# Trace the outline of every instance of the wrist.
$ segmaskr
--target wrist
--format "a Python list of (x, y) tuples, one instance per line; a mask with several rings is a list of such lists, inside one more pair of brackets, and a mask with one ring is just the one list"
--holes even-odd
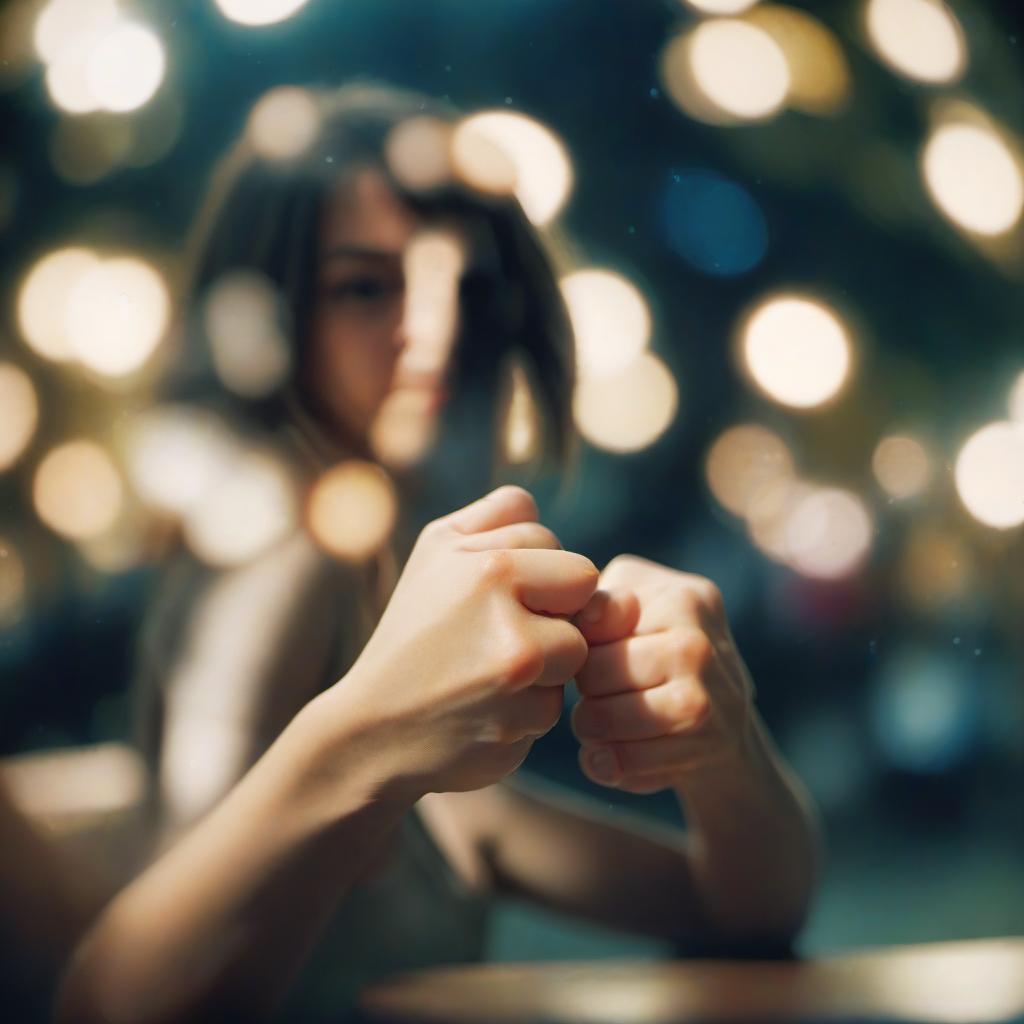
[(354, 815), (367, 815), (396, 820), (411, 808), (422, 794), (411, 780), (400, 775), (381, 734), (384, 728), (371, 717), (361, 714), (352, 702), (339, 701), (333, 688), (314, 698), (293, 718), (271, 750), (278, 748), (284, 767), (280, 774), (291, 805), (304, 807), (311, 828), (328, 831)]

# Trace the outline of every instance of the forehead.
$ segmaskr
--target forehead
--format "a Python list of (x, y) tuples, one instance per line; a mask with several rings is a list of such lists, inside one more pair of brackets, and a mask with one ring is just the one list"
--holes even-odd
[(321, 228), (322, 248), (326, 253), (343, 246), (364, 247), (401, 253), (421, 225), (421, 219), (395, 194), (379, 171), (369, 168), (358, 170), (350, 179), (338, 184), (325, 205)]

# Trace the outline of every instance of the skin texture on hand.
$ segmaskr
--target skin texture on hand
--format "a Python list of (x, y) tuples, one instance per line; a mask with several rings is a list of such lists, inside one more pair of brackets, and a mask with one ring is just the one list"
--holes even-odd
[(694, 774), (737, 760), (748, 737), (755, 688), (731, 637), (720, 592), (709, 580), (630, 555), (620, 555), (609, 563), (600, 577), (601, 593), (606, 593), (600, 618), (589, 625), (581, 614), (576, 620), (592, 645), (586, 663), (576, 677), (581, 699), (572, 712), (572, 727), (581, 744), (580, 765), (591, 780), (635, 793), (650, 793), (671, 786), (684, 785)]
[(592, 597), (598, 582), (597, 568), (584, 556), (562, 550), (554, 534), (537, 522), (537, 506), (527, 490), (507, 485), (456, 512), (428, 524), (419, 537), (374, 634), (347, 677), (323, 696), (347, 716), (361, 715), (371, 724), (381, 751), (387, 751), (387, 773), (393, 784), (413, 792), (474, 790), (500, 780), (521, 765), (534, 741), (554, 726), (562, 711), (562, 688), (584, 662), (589, 648), (581, 632), (569, 620)]

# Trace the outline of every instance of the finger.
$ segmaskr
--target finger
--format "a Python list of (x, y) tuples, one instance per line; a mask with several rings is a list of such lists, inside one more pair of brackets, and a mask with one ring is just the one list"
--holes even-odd
[(709, 739), (703, 735), (675, 735), (609, 745), (583, 746), (579, 754), (579, 762), (585, 773), (596, 782), (614, 785), (627, 778), (631, 783), (668, 774), (681, 775), (693, 767), (707, 760), (709, 755)]
[(521, 522), (470, 535), (459, 546), (464, 550), (483, 550), (529, 548), (560, 549), (562, 546), (555, 534), (549, 529), (536, 522)]
[(706, 635), (700, 630), (684, 626), (660, 633), (632, 636), (622, 640), (591, 648), (586, 663), (576, 676), (579, 692), (586, 697), (602, 697), (612, 694), (651, 688), (666, 683), (671, 676), (700, 675), (707, 670), (715, 659), (715, 651)]
[(583, 555), (566, 551), (523, 549), (511, 552), (518, 598), (530, 611), (559, 615), (575, 615), (592, 596), (596, 588), (599, 574), (592, 562)]
[(540, 517), (536, 503), (529, 491), (516, 485), (504, 485), (468, 505), (451, 513), (443, 519), (459, 533), (474, 534), (525, 521), (535, 521)]
[(571, 623), (561, 618), (534, 616), (530, 625), (531, 634), (538, 639), (544, 654), (544, 668), (531, 685), (545, 688), (562, 686), (575, 676), (587, 659), (588, 647), (585, 638)]
[(599, 645), (625, 638), (632, 634), (640, 618), (641, 610), (640, 603), (634, 591), (625, 588), (612, 590), (598, 589), (585, 606), (573, 619), (574, 624), (579, 628), (590, 644)]
[(573, 732), (582, 743), (609, 742), (627, 742), (677, 734), (700, 726), (710, 712), (710, 702), (707, 692), (697, 679), (691, 676), (673, 678), (659, 686), (640, 691), (595, 698), (585, 697), (574, 706), (571, 718)]
[(679, 572), (654, 561), (631, 554), (621, 554), (612, 559), (605, 567), (601, 575), (602, 587), (622, 587), (635, 588), (646, 585), (672, 581), (678, 578)]

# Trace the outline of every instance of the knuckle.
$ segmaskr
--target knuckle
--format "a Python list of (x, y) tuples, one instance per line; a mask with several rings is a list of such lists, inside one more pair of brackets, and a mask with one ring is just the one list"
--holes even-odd
[(669, 634), (669, 651), (672, 664), (677, 670), (684, 669), (699, 674), (707, 669), (714, 657), (714, 646), (704, 631), (693, 629), (680, 629)]
[(481, 553), (478, 563), (477, 574), (480, 585), (486, 587), (505, 584), (511, 580), (515, 565), (510, 551), (503, 549), (493, 549)]
[(672, 685), (668, 698), (668, 712), (674, 727), (678, 731), (702, 724), (706, 719), (710, 711), (710, 700), (704, 687), (689, 680), (678, 680)]
[(499, 680), (509, 686), (514, 688), (532, 683), (543, 671), (546, 659), (543, 649), (536, 643), (524, 638), (520, 638), (508, 646), (507, 650), (499, 657), (496, 668)]
[(724, 600), (721, 591), (717, 585), (710, 580), (701, 578), (695, 586), (695, 591), (699, 601), (703, 608), (714, 616), (718, 616), (724, 613)]

